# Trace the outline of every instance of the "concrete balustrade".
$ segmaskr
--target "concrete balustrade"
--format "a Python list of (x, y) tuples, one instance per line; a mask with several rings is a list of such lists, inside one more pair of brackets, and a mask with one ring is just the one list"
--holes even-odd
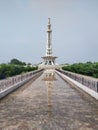
[(43, 70), (41, 69), (42, 70), (38, 70), (31, 72), (26, 73), (12, 77), (2, 80), (0, 80), (0, 98), (2, 98), (13, 91), (21, 86), (30, 80), (38, 74), (42, 73)]
[(66, 71), (61, 70), (57, 70), (60, 72), (73, 79), (78, 82), (91, 89), (98, 93), (98, 79), (86, 76), (74, 73)]
[(60, 70), (58, 70), (56, 71), (59, 76), (61, 77), (72, 86), (78, 90), (84, 93), (84, 92), (97, 100), (98, 100), (98, 79), (93, 78), (86, 76), (81, 75), (66, 71)]

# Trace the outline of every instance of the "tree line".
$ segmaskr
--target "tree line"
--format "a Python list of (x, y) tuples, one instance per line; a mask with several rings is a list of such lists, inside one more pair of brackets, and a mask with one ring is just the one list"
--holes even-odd
[(61, 68), (64, 70), (69, 71), (76, 73), (85, 75), (90, 76), (97, 78), (98, 78), (98, 62), (93, 62), (95, 63), (89, 62), (85, 62), (87, 63), (76, 63), (71, 65), (67, 65)]
[(7, 64), (0, 64), (0, 79), (4, 79), (8, 77), (14, 76), (19, 74), (31, 71), (37, 70), (39, 68), (36, 66), (31, 66), (30, 62), (29, 64), (27, 64), (24, 62), (20, 61), (17, 59), (13, 59)]

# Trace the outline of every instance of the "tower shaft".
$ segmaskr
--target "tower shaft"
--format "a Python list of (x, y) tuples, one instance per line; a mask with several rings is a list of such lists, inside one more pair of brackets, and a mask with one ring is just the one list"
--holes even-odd
[(48, 18), (49, 22), (48, 20), (47, 31), (47, 41), (46, 52), (46, 56), (52, 56), (52, 45), (51, 41), (52, 37), (52, 32), (51, 27), (50, 18)]

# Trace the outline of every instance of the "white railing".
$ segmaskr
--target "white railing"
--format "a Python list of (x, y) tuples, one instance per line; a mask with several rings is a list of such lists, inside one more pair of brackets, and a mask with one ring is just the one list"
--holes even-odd
[(74, 73), (68, 71), (58, 70), (57, 68), (57, 72), (58, 71), (73, 79), (78, 82), (93, 90), (98, 93), (98, 79), (87, 76), (82, 75)]
[(36, 70), (38, 71), (29, 72), (19, 75), (15, 76), (2, 80), (0, 80), (0, 93), (1, 93), (5, 90), (10, 88), (22, 82), (27, 81), (32, 78), (33, 78), (34, 74), (38, 73), (39, 72), (43, 70)]

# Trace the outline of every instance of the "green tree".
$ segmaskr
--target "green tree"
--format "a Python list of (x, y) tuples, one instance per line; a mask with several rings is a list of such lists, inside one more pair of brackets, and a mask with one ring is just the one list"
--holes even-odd
[(36, 70), (39, 68), (37, 67), (26, 66), (11, 64), (1, 64), (0, 67), (0, 79), (4, 79), (8, 77), (16, 75), (27, 72)]
[(10, 65), (2, 64), (0, 66), (0, 79), (3, 79), (9, 76), (10, 76), (10, 72), (11, 66)]
[(22, 65), (26, 65), (26, 63), (14, 58), (14, 59), (11, 60), (9, 64)]
[(91, 62), (87, 62), (85, 63), (77, 63), (70, 65), (68, 65), (61, 68), (64, 70), (71, 71), (72, 72), (81, 74), (89, 76), (92, 76), (98, 78), (98, 62), (93, 63)]

